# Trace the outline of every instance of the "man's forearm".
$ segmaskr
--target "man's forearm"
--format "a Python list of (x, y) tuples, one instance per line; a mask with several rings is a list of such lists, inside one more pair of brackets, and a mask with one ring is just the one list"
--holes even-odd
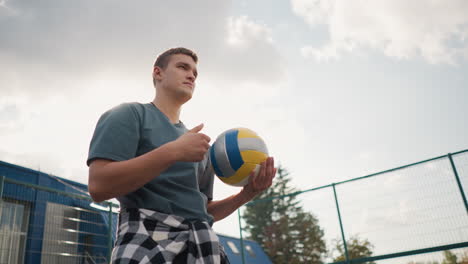
[(125, 161), (121, 161), (117, 162), (113, 161), (97, 160), (92, 163), (89, 170), (89, 191), (93, 199), (98, 202), (127, 194), (138, 189), (150, 181), (174, 163), (177, 159), (171, 154), (172, 149), (170, 145), (166, 144), (157, 149), (138, 157)]
[(210, 214), (214, 217), (214, 221), (218, 221), (228, 216), (244, 204), (251, 200), (253, 198), (251, 194), (246, 192), (242, 191), (239, 194), (233, 195), (222, 200), (214, 201), (209, 202), (207, 206), (207, 210), (209, 214)]

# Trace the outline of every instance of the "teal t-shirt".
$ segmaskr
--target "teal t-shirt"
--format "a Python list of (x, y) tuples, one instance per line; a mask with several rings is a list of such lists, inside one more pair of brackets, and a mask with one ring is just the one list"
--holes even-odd
[[(106, 159), (116, 161), (123, 161), (137, 157), (155, 149), (164, 144), (175, 140), (188, 130), (183, 123), (174, 124), (156, 107), (152, 104), (130, 103), (124, 103), (104, 113), (100, 118), (96, 126), (90, 145), (87, 162), (88, 166), (95, 159)], [(189, 220), (198, 220), (207, 221), (212, 225), (213, 217), (206, 212), (207, 201), (212, 199), (214, 175), (209, 162), (209, 154), (202, 162), (177, 162), (139, 189), (126, 195), (117, 198), (123, 208), (145, 208), (168, 214), (177, 215)]]

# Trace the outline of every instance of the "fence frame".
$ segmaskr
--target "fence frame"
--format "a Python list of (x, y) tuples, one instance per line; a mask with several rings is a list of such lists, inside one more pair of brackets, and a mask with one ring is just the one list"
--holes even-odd
[[(468, 152), (468, 149), (421, 161), (368, 175), (338, 182), (288, 194), (249, 202), (244, 206), (292, 196), (296, 196), (305, 193), (327, 188), (332, 188), (343, 242), (345, 253), (345, 261), (334, 262), (328, 264), (339, 264), (362, 263), (371, 261), (388, 259), (406, 256), (428, 253), (446, 250), (468, 247), (468, 241), (464, 242), (445, 245), (387, 254), (362, 258), (354, 259), (349, 258), (348, 250), (345, 235), (345, 229), (343, 226), (338, 197), (336, 190), (336, 186), (342, 184), (350, 182), (378, 176), (387, 173), (444, 158), (448, 159), (459, 190), (461, 198), (464, 204), (466, 213), (468, 214), (468, 204), (464, 189), (454, 161), (452, 156)], [(0, 175), (0, 206), (2, 206), (5, 183), (15, 184), (40, 191), (45, 191), (68, 197), (75, 199), (87, 200), (93, 202), (91, 197), (74, 193), (71, 193), (44, 186), (24, 182), (5, 177)], [(113, 240), (112, 236), (113, 208), (118, 208), (119, 206), (109, 201), (105, 201), (99, 204), (104, 204), (108, 206), (108, 214), (109, 220), (107, 225), (108, 231), (108, 257), (109, 261), (112, 253), (112, 244)], [(242, 259), (242, 263), (245, 263), (244, 250), (245, 252), (243, 233), (241, 212), (239, 211), (242, 207), (237, 210), (238, 217)]]
[[(413, 250), (394, 253), (368, 257), (351, 259), (349, 257), (346, 239), (345, 238), (345, 231), (342, 223), (342, 219), (336, 189), (335, 187), (338, 185), (373, 177), (421, 164), (441, 159), (448, 158), (462, 199), (467, 213), (468, 215), (468, 204), (464, 189), (458, 174), (457, 168), (453, 160), (453, 156), (468, 152), (468, 149), (432, 158), (387, 170), (351, 179), (325, 185), (309, 189), (303, 191), (299, 191), (289, 194), (267, 198), (249, 202), (243, 206), (246, 206), (261, 202), (265, 202), (277, 199), (281, 199), (286, 197), (295, 196), (305, 193), (327, 188), (332, 188), (333, 190), (338, 217), (345, 253), (345, 261), (333, 262), (326, 264), (357, 264), (377, 260), (381, 260), (407, 256), (434, 252), (453, 249), (468, 247), (468, 241), (464, 242), (445, 245), (441, 246), (431, 247)], [(239, 228), (241, 244), (242, 246), (243, 234), (243, 229), (241, 225), (241, 217), (240, 208), (238, 210)], [(242, 256), (244, 253), (244, 247), (241, 248)], [(244, 258), (243, 260), (242, 264), (245, 264)]]

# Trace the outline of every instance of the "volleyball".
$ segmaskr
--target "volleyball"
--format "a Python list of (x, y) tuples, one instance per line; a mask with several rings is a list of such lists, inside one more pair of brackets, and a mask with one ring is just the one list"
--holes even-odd
[(248, 183), (249, 175), (254, 169), (257, 174), (260, 168), (260, 164), (268, 158), (268, 151), (265, 143), (262, 138), (253, 131), (246, 128), (234, 128), (226, 131), (219, 135), (213, 144), (210, 149), (210, 161), (215, 173), (221, 181), (229, 185), (236, 186), (244, 186)]

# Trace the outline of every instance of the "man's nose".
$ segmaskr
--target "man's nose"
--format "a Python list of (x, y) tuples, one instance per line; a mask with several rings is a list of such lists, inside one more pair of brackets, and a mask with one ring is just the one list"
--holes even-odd
[(194, 82), (196, 77), (195, 76), (193, 73), (189, 73), (188, 78), (190, 81)]

